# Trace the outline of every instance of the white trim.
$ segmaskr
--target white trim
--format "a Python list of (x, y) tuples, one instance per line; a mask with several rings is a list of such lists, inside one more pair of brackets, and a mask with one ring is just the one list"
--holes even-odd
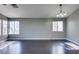
[(7, 41), (3, 42), (0, 46), (0, 49), (4, 49), (6, 47), (12, 44), (13, 43), (15, 43), (15, 41)]
[(4, 42), (7, 40), (1, 40), (0, 43), (0, 45)]
[(79, 43), (74, 41), (71, 39), (67, 38), (67, 40), (76, 44), (79, 45)]
[[(65, 42), (66, 45), (70, 46), (70, 47), (66, 49), (72, 50), (79, 50), (79, 46), (71, 42)], [(70, 48), (71, 49), (69, 49), (69, 48)]]
[(15, 39), (20, 40), (63, 40), (67, 38), (7, 38), (10, 39), (17, 40)]

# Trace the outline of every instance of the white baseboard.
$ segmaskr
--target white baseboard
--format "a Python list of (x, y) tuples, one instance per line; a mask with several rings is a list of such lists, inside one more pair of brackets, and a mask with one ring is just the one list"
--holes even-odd
[(0, 44), (1, 44), (7, 40), (0, 40)]
[(63, 40), (67, 38), (9, 38), (7, 39), (18, 40)]
[(0, 49), (4, 49), (6, 47), (12, 44), (13, 43), (15, 43), (15, 41), (7, 41), (3, 42), (0, 46)]
[(67, 38), (67, 40), (78, 45), (79, 45), (79, 43), (74, 41), (71, 39)]

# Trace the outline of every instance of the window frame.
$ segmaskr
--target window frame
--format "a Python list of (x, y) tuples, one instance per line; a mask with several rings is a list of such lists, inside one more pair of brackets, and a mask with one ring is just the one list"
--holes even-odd
[(7, 28), (8, 30), (8, 21), (6, 20), (2, 20), (3, 25), (2, 23), (3, 28), (1, 29), (3, 29), (2, 33), (3, 35), (7, 35), (8, 33)]
[[(20, 21), (9, 21), (9, 35), (19, 35), (20, 33)], [(14, 22), (14, 33), (10, 33), (10, 22)], [(18, 29), (19, 29), (18, 33), (15, 33), (16, 30), (15, 25), (16, 27), (15, 22), (18, 22), (19, 26), (18, 24)]]
[[(64, 32), (64, 21), (62, 20), (54, 20), (53, 22), (52, 20), (52, 31), (55, 32)], [(58, 26), (58, 22), (62, 22), (62, 30), (60, 31), (58, 30), (59, 24)], [(55, 31), (53, 30), (54, 28), (54, 24), (53, 23), (56, 22), (57, 22), (57, 26), (56, 24), (57, 28), (57, 30)]]
[(0, 36), (3, 34), (1, 33), (2, 31), (2, 20), (0, 18)]

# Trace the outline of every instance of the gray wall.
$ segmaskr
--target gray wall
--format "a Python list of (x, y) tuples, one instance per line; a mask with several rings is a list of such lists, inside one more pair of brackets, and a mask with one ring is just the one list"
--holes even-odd
[[(54, 19), (48, 18), (31, 18), (21, 19), (17, 18), (19, 19), (9, 19), (9, 21), (15, 20), (19, 20), (20, 22), (20, 34), (18, 35), (9, 35), (9, 38), (65, 38), (66, 36), (66, 29), (65, 31), (66, 27), (66, 19), (58, 19), (52, 18)], [(52, 32), (52, 21), (55, 20), (63, 20), (64, 22), (64, 32), (60, 32), (58, 33), (56, 32)]]
[(78, 10), (73, 13), (73, 14), (68, 17), (67, 22), (67, 36), (68, 40), (78, 43), (79, 43), (79, 8)]
[(3, 20), (7, 20), (7, 17), (1, 14), (0, 14), (1, 26), (1, 31), (0, 42), (2, 41), (6, 41), (7, 40), (7, 36), (9, 35), (5, 35), (5, 37), (2, 32), (3, 32), (2, 21)]

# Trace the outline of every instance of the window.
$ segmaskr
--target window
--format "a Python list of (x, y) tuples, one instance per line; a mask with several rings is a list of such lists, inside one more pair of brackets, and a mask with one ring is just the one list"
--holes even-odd
[(7, 35), (7, 20), (3, 20), (3, 35)]
[(1, 19), (0, 21), (0, 37), (1, 35)]
[(10, 34), (19, 34), (19, 21), (9, 21), (10, 26), (9, 33)]
[(63, 32), (63, 21), (53, 21), (52, 24), (53, 27), (52, 28), (53, 32)]

